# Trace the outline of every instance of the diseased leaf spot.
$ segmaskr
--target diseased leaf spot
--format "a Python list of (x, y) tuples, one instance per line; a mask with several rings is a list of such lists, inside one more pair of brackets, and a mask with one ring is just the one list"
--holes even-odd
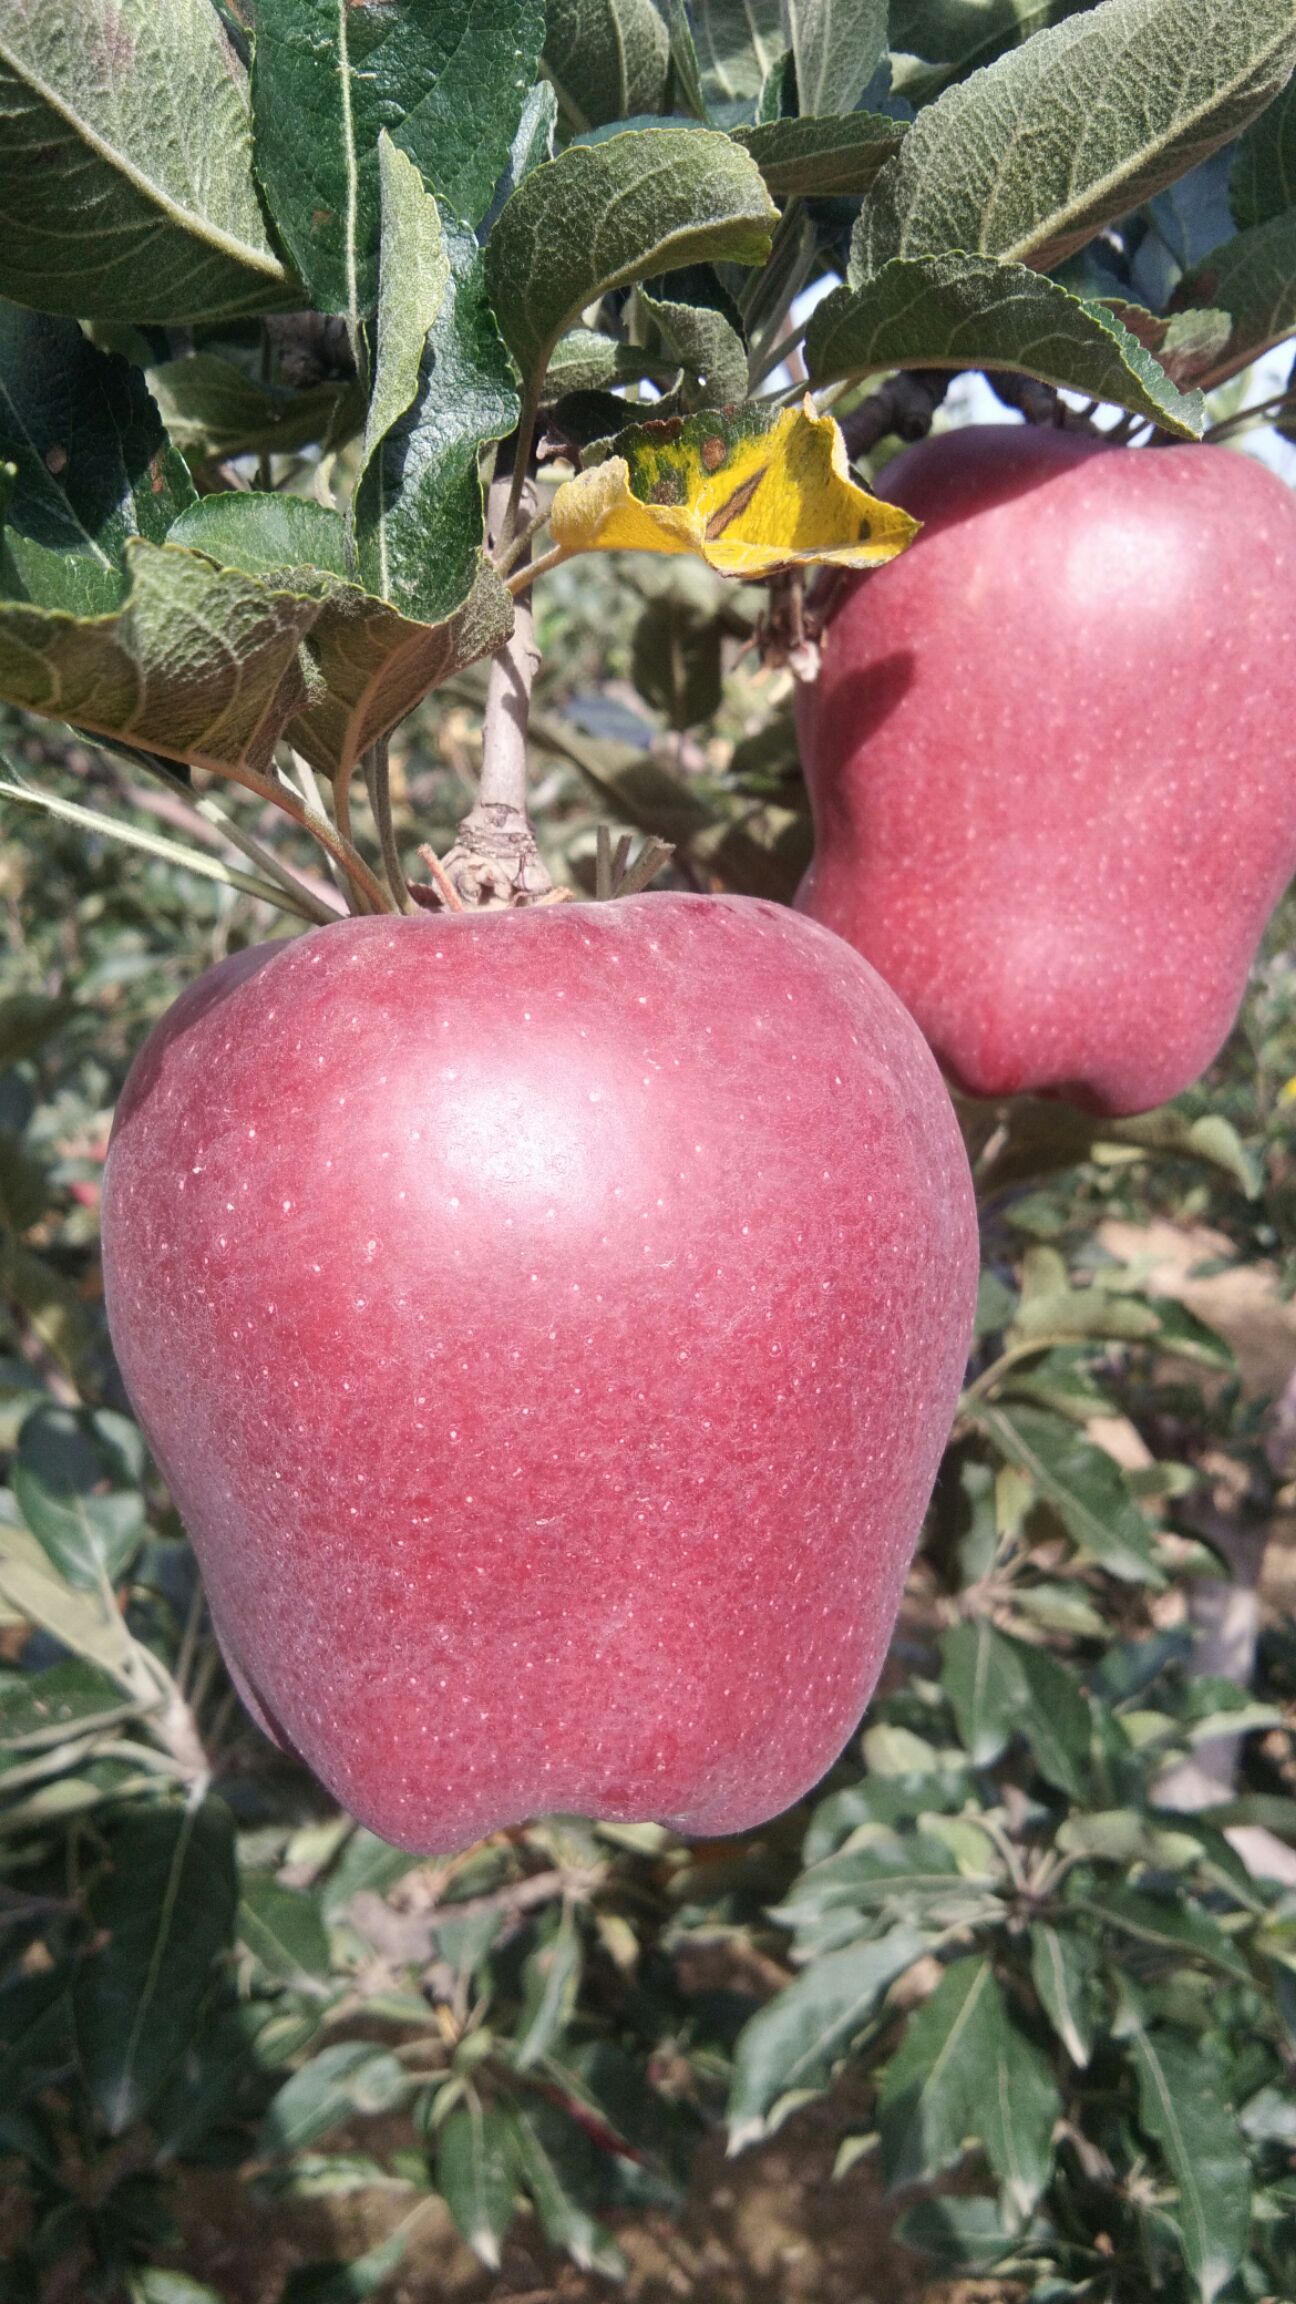
[(59, 475), (67, 468), (69, 457), (67, 448), (60, 444), (54, 444), (46, 453), (44, 459), (47, 468), (52, 475)]
[(864, 517), (859, 521), (858, 534), (858, 541), (867, 542), (872, 536), (872, 524), (870, 518)]
[(702, 443), (700, 451), (701, 460), (707, 472), (714, 472), (722, 466), (726, 459), (728, 451), (726, 441), (721, 436), (712, 436)]
[(663, 505), (678, 505), (687, 502), (687, 486), (682, 476), (672, 472), (663, 475), (653, 484), (649, 498), (650, 502)]
[(706, 526), (705, 534), (707, 541), (714, 541), (748, 507), (769, 469), (764, 465), (746, 479), (711, 517)]

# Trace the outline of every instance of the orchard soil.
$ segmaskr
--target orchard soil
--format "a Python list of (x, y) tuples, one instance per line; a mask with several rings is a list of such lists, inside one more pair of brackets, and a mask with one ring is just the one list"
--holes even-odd
[[(623, 2287), (581, 2272), (547, 2248), (533, 2225), (519, 2226), (498, 2274), (485, 2271), (458, 2236), (441, 2201), (432, 2199), (411, 2231), (401, 2270), (382, 2288), (383, 2304), (633, 2304), (1015, 2304), (1025, 2291), (1009, 2282), (932, 2280), (922, 2262), (893, 2238), (898, 2211), (867, 2158), (834, 2183), (831, 2172), (841, 2138), (871, 2126), (868, 2086), (848, 2073), (824, 2100), (793, 2117), (769, 2144), (731, 2163), (717, 2134), (700, 2151), (682, 2214), (657, 2209), (610, 2219), (631, 2269)], [(233, 2304), (273, 2304), (294, 2267), (327, 2258), (353, 2259), (382, 2240), (408, 2213), (408, 2196), (393, 2186), (322, 2201), (260, 2200), (240, 2170), (190, 2169), (175, 2207), (182, 2239), (171, 2260)], [(1249, 1392), (1278, 1399), (1296, 1370), (1296, 1305), (1279, 1296), (1275, 1274), (1260, 1264), (1202, 1277), (1198, 1272), (1227, 1244), (1211, 1232), (1158, 1222), (1106, 1226), (1104, 1243), (1123, 1258), (1156, 1258), (1156, 1287), (1181, 1298), (1229, 1339)], [(1261, 1581), (1268, 1612), (1296, 1606), (1296, 1513), (1274, 1521)], [(370, 2120), (338, 2135), (337, 2148), (381, 2156), (409, 2141), (400, 2120)], [(897, 1631), (900, 1640), (925, 1628), (926, 1603), (916, 1594), (908, 1600)], [(50, 2290), (49, 2304), (76, 2303)], [(9, 2237), (0, 2208), (0, 2244)]]

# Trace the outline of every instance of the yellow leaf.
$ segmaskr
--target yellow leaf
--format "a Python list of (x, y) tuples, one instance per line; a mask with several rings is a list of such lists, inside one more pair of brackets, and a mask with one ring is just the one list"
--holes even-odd
[(643, 425), (617, 439), (618, 453), (560, 486), (552, 503), (549, 526), (555, 542), (568, 555), (602, 549), (700, 554), (720, 574), (757, 581), (785, 568), (820, 563), (856, 568), (876, 567), (898, 555), (919, 532), (908, 513), (868, 495), (850, 476), (844, 441), (834, 420), (818, 414), (808, 396), (800, 408), (783, 410), (773, 422), (763, 408), (703, 413), (680, 424)]

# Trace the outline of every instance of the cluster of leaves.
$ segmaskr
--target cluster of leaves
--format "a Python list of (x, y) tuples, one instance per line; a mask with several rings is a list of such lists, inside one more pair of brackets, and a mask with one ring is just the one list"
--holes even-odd
[[(1170, 436), (1196, 437), (1207, 419), (1201, 395), (1291, 333), (1294, 15), (1289, 0), (1039, 0), (1039, 4), (835, 7), (830, 0), (659, 9), (643, 0), (513, 0), (484, 12), (469, 0), (427, 11), (397, 0), (336, 9), (329, 0), (128, 0), (92, 9), (57, 0), (0, 25), (5, 243), (0, 253), (0, 459), (6, 464), (0, 693), (140, 751), (231, 777), (305, 822), (342, 862), (362, 905), (382, 896), (348, 839), (352, 768), (431, 689), (502, 643), (513, 603), (484, 545), (483, 477), (506, 435), (520, 477), (535, 445), (572, 463), (616, 451), (627, 516), (567, 517), (561, 551), (649, 541), (671, 552), (732, 541), (753, 484), (741, 448), (769, 433), (765, 511), (745, 565), (833, 555), (843, 541), (825, 467), (791, 465), (778, 426), (793, 301), (804, 288), (840, 281), (809, 318), (799, 359), (811, 389), (837, 392), (888, 368), (1004, 370), (1115, 403)], [(662, 521), (658, 453), (629, 419), (645, 389), (659, 395), (653, 422), (710, 413), (669, 483), (688, 508), (719, 458), (735, 470), (691, 520)], [(332, 819), (317, 786), (286, 792), (274, 755), (282, 740), (334, 788)]]

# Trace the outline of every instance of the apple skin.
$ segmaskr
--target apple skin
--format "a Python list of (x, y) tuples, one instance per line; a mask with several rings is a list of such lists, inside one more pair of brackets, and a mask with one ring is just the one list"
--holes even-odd
[(956, 1087), (979, 1097), (1053, 1093), (1106, 1116), (1143, 1111), (1180, 1093), (1211, 1063), (1233, 1025), (1265, 922), (1296, 868), (1296, 497), (1257, 463), (1219, 448), (1115, 449), (1074, 435), (1005, 425), (960, 429), (909, 450), (886, 467), (885, 492), (926, 524), (915, 546), (882, 574), (854, 588), (825, 634), (821, 680), (799, 703), (801, 746), (816, 822), (816, 856), (796, 901), (854, 945), (901, 995)]
[(542, 1811), (662, 1820), (695, 1835), (732, 1833), (778, 1813), (816, 1782), (857, 1722), (879, 1670), (965, 1368), (978, 1264), (974, 1201), (960, 1133), (932, 1056), (896, 998), (845, 944), (784, 908), (744, 899), (659, 895), (520, 912), (347, 921), (224, 961), (180, 998), (136, 1058), (118, 1109), (105, 1176), (104, 1269), (111, 1331), (127, 1388), (197, 1550), (222, 1647), (257, 1716), (367, 1825), (399, 1846), (441, 1852)]

